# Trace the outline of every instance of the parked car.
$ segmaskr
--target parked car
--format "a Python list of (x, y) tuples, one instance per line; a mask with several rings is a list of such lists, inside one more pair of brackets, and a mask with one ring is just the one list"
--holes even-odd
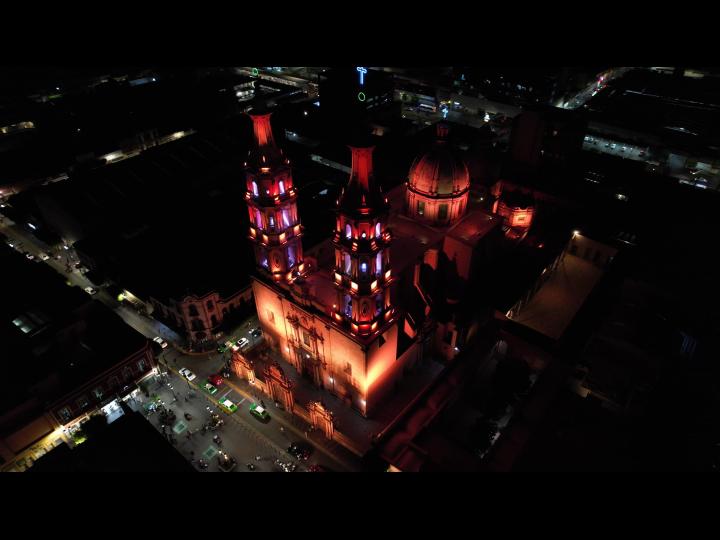
[(39, 256), (42, 261), (46, 261), (50, 259), (50, 256), (46, 253), (43, 252), (39, 253)]
[(251, 334), (254, 338), (258, 338), (262, 336), (262, 329), (258, 327), (253, 330), (252, 330)]
[(179, 374), (185, 378), (189, 381), (195, 380), (196, 376), (193, 372), (186, 368), (182, 368), (179, 370)]
[(306, 443), (302, 442), (294, 442), (288, 447), (287, 452), (293, 456), (297, 459), (306, 461), (311, 455), (313, 450), (312, 446)]
[(208, 394), (213, 395), (218, 391), (217, 387), (208, 382), (206, 382), (203, 386), (203, 390), (205, 390)]
[(160, 337), (158, 336), (153, 339), (154, 342), (157, 343), (164, 349), (168, 347), (168, 343)]
[(252, 404), (249, 410), (252, 415), (262, 422), (266, 422), (270, 420), (270, 417), (266, 410), (259, 404)]
[(29, 260), (32, 260), (36, 257), (34, 255), (29, 252), (26, 252), (25, 255)]
[(86, 292), (91, 295), (95, 295), (98, 291), (94, 288), (89, 286), (84, 288), (85, 292)]
[(208, 379), (208, 382), (217, 387), (221, 386), (223, 383), (223, 378), (219, 375), (217, 374), (213, 374), (215, 375), (211, 375)]
[(241, 348), (243, 348), (249, 344), (249, 340), (246, 338), (239, 338), (241, 339), (237, 340), (237, 345)]

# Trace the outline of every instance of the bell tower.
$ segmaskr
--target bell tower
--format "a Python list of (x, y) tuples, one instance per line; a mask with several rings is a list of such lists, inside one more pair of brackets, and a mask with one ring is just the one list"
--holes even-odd
[(301, 236), (302, 230), (296, 204), (297, 196), (293, 183), (289, 159), (285, 157), (282, 150), (278, 148), (274, 140), (270, 123), (271, 113), (257, 112), (249, 112), (253, 122), (255, 146), (249, 153), (248, 159), (245, 163), (246, 183), (246, 198), (250, 219), (249, 238), (253, 242), (257, 266), (260, 272), (277, 282), (290, 282), (304, 270)]
[(380, 328), (392, 318), (393, 309), (390, 303), (390, 285), (392, 277), (389, 260), (391, 235), (387, 227), (389, 206), (373, 175), (372, 158), (373, 146), (361, 145), (350, 147), (352, 154), (352, 169), (349, 182), (338, 200), (338, 212), (334, 237), (335, 259), (334, 276), (338, 300), (333, 307), (333, 316), (336, 322), (347, 324), (351, 332), (360, 336), (368, 336)]

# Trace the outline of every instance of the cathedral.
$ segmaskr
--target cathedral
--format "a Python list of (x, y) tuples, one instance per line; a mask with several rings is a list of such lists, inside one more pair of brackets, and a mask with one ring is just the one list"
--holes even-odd
[(252, 284), (258, 315), (267, 343), (315, 386), (338, 397), (363, 416), (371, 418), (391, 395), (404, 374), (427, 355), (447, 363), (460, 351), (468, 332), (468, 320), (462, 316), (463, 307), (472, 297), (473, 282), (502, 230), (502, 217), (485, 212), (471, 196), (471, 182), (467, 166), (449, 147), (447, 126), (439, 123), (435, 145), (411, 165), (406, 183), (384, 193), (373, 171), (373, 145), (359, 142), (349, 148), (352, 158), (351, 174), (336, 203), (335, 227), (332, 236), (304, 253), (302, 243), (303, 227), (297, 209), (297, 192), (293, 184), (291, 164), (273, 138), (269, 113), (251, 111), (255, 139), (246, 166), (246, 199), (250, 220), (249, 237), (254, 247), (257, 271)]

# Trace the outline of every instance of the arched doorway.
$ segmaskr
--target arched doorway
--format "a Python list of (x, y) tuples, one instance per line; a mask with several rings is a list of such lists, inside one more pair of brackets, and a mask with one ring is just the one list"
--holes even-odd
[(292, 383), (284, 374), (283, 370), (277, 362), (275, 362), (265, 369), (264, 377), (267, 382), (270, 397), (275, 401), (281, 403), (286, 410), (292, 412), (294, 407), (294, 397), (292, 391)]
[(334, 432), (334, 414), (320, 401), (308, 403), (308, 410), (311, 419), (311, 423), (314, 428), (322, 430), (322, 431), (328, 439), (332, 439)]

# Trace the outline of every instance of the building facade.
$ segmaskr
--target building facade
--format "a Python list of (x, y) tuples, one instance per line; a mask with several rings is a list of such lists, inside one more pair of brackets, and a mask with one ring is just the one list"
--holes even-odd
[[(411, 185), (402, 185), (384, 194), (373, 172), (373, 145), (368, 142), (351, 145), (352, 164), (347, 185), (338, 198), (334, 234), (303, 257), (301, 241), (302, 226), (297, 211), (289, 163), (273, 140), (268, 114), (252, 113), (256, 144), (246, 163), (246, 199), (250, 216), (249, 236), (255, 252), (257, 271), (252, 285), (258, 317), (268, 344), (312, 385), (336, 396), (365, 417), (373, 419), (410, 368), (414, 367), (425, 354), (435, 354), (437, 359), (452, 360), (465, 338), (465, 324), (451, 313), (462, 297), (462, 284), (471, 281), (483, 240), (501, 221), (477, 209), (467, 212), (470, 180), (466, 164), (446, 148), (447, 128), (441, 125), (438, 142), (432, 152), (416, 161), (410, 171)], [(262, 388), (275, 399), (292, 406), (291, 388), (269, 372), (263, 376)], [(253, 367), (238, 354), (236, 372), (249, 379), (254, 378)], [(417, 200), (425, 201), (426, 214), (416, 212)], [(450, 288), (441, 284), (447, 277), (453, 283)], [(396, 228), (400, 235), (398, 245), (395, 238)]]

